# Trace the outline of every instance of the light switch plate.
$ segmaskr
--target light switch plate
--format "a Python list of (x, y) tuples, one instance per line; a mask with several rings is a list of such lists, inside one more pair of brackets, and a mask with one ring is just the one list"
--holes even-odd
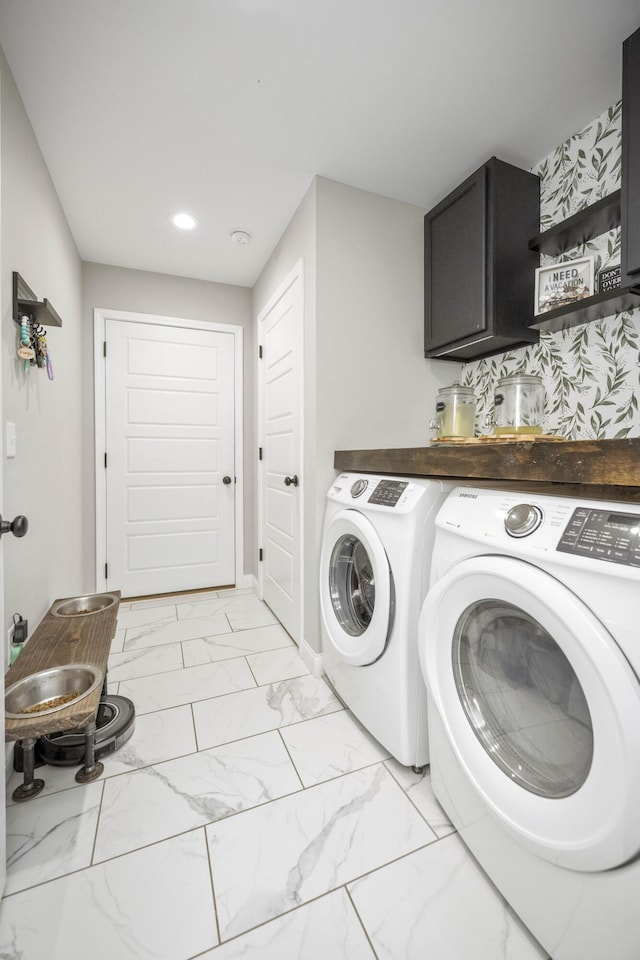
[(15, 458), (16, 454), (16, 430), (15, 423), (7, 421), (6, 424), (6, 435), (5, 452), (6, 458)]

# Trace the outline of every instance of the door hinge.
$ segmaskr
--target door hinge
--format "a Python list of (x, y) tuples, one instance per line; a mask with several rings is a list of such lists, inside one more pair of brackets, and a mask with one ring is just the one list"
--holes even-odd
[(107, 353), (107, 340), (103, 341), (103, 357), (105, 357), (106, 359)]
[(105, 452), (104, 455), (104, 467), (106, 470), (107, 466), (107, 452)]
[(259, 460), (262, 461), (263, 457), (263, 448), (261, 447), (259, 447)]
[(106, 581), (108, 578), (108, 563), (105, 563), (104, 570), (104, 575)]
[(263, 560), (263, 550), (261, 547), (259, 550), (259, 561), (262, 562)]
[(263, 349), (262, 345), (259, 345), (258, 353), (259, 357), (259, 359), (262, 359), (263, 357)]

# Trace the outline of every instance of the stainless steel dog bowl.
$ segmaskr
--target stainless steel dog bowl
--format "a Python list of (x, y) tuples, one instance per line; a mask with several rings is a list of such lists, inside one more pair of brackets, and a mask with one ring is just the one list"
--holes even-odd
[(100, 593), (92, 595), (76, 597), (62, 601), (51, 610), (52, 615), (58, 617), (76, 617), (90, 615), (107, 610), (117, 602), (118, 598), (116, 595), (108, 593)]
[[(88, 695), (103, 683), (103, 674), (93, 666), (85, 664), (71, 664), (48, 669), (22, 679), (5, 690), (5, 717), (13, 719), (25, 719), (46, 716), (74, 704)], [(58, 702), (63, 697), (65, 702)]]

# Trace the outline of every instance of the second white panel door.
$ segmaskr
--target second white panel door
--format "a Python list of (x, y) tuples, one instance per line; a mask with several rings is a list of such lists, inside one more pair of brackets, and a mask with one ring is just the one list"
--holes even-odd
[(263, 551), (262, 588), (264, 599), (296, 642), (301, 640), (302, 595), (301, 466), (302, 392), (301, 383), (303, 308), (303, 283), (302, 268), (299, 264), (259, 315), (260, 335), (263, 351), (260, 382), (261, 434), (264, 449), (261, 481), (262, 519), (261, 540)]
[(121, 590), (123, 596), (137, 596), (234, 584), (235, 574), (234, 379), (234, 336), (230, 333), (106, 319), (106, 421), (107, 455), (106, 486), (108, 588)]

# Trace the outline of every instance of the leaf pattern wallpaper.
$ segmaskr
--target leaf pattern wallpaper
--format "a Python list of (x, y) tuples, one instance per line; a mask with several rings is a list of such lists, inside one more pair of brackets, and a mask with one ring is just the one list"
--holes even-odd
[[(640, 413), (638, 407), (640, 380), (640, 308), (556, 333), (541, 333), (540, 342), (517, 350), (465, 364), (462, 383), (473, 388), (478, 402), (477, 433), (490, 432), (485, 424), (493, 411), (493, 393), (497, 379), (517, 372), (541, 375), (546, 393), (544, 432), (561, 435), (569, 439), (608, 439), (640, 436)], [(621, 179), (621, 103), (617, 103), (580, 132), (568, 139), (532, 169), (541, 179), (541, 230), (545, 230), (619, 188)], [(620, 262), (620, 228), (574, 248), (559, 258), (541, 257), (541, 265), (588, 255), (593, 256), (595, 271)]]

